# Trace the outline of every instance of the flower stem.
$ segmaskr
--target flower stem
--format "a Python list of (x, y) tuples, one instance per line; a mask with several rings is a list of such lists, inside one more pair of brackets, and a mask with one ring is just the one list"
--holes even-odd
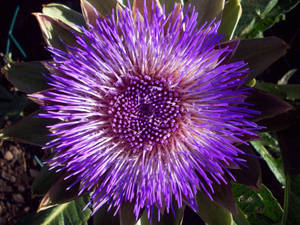
[(287, 173), (285, 173), (285, 176), (286, 182), (284, 196), (284, 204), (283, 215), (281, 223), (281, 225), (285, 225), (287, 221), (288, 212), (289, 202), (290, 183), (290, 175)]

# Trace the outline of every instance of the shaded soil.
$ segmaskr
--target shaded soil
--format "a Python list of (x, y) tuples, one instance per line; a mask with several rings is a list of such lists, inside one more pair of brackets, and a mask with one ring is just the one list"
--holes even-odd
[[(34, 154), (43, 159), (46, 157), (43, 151), (39, 148), (7, 141), (1, 141), (0, 146), (0, 225), (9, 225), (14, 224), (24, 213), (35, 211), (40, 199), (32, 199), (30, 188), (34, 178), (37, 174), (40, 168), (38, 164), (34, 159)], [(17, 18), (13, 33), (16, 38), (28, 56), (25, 59), (13, 43), (11, 46), (11, 50), (14, 60), (27, 61), (46, 59), (50, 57), (46, 51), (44, 43), (37, 23), (31, 13), (41, 11), (42, 5), (51, 2), (62, 2), (68, 5), (72, 8), (79, 10), (79, 1), (66, 0), (56, 1), (24, 0), (22, 1), (12, 0), (6, 2), (6, 6), (1, 9), (0, 17), (2, 22), (0, 29), (0, 53), (5, 53), (6, 43), (10, 24), (17, 5), (20, 5), (20, 11)], [(266, 81), (275, 82), (283, 76), (288, 70), (297, 68), (298, 72), (291, 80), (292, 83), (300, 83), (299, 69), (300, 63), (300, 27), (292, 22), (298, 21), (297, 9), (287, 15), (287, 19), (266, 32), (266, 36), (275, 35), (281, 37), (290, 45), (290, 49), (287, 55), (268, 69), (260, 78)], [(282, 190), (276, 180), (270, 173), (266, 165), (263, 163), (263, 181), (273, 192), (276, 197), (282, 198)], [(198, 217), (195, 217), (192, 211), (188, 209), (185, 224), (200, 224)], [(1, 74), (0, 76), (0, 84), (12, 92), (16, 92)], [(18, 118), (6, 119), (0, 124), (0, 129), (10, 124), (15, 122)], [(24, 112), (32, 110), (31, 106), (27, 106)], [(4, 62), (1, 60), (0, 65), (2, 68)]]
[(38, 199), (35, 200), (31, 198), (31, 190), (30, 188), (34, 178), (39, 172), (40, 167), (35, 160), (34, 161), (32, 155), (27, 153), (26, 148), (31, 148), (28, 146), (24, 146), (13, 142), (5, 141), (0, 144), (0, 165), (1, 169), (0, 176), (0, 224), (14, 224), (19, 216), (23, 215), (31, 211), (34, 211), (38, 204)]
[[(41, 199), (34, 199), (31, 195), (31, 186), (35, 176), (39, 173), (40, 167), (33, 156), (38, 156), (41, 160), (45, 160), (46, 154), (40, 148), (28, 145), (7, 141), (0, 141), (0, 225), (13, 225), (23, 215), (29, 212), (35, 212)], [(8, 34), (15, 11), (18, 6), (20, 7), (12, 33), (26, 54), (25, 58), (12, 41), (9, 50), (12, 54), (12, 59), (16, 61), (28, 61), (48, 59), (49, 55), (45, 48), (45, 45), (40, 32), (40, 29), (32, 13), (41, 11), (43, 4), (54, 2), (67, 4), (68, 6), (79, 10), (79, 1), (67, 0), (55, 1), (41, 0), (13, 0), (5, 2), (5, 7), (1, 7), (0, 12), (1, 25), (0, 28), (0, 67), (4, 66), (4, 61), (3, 57), (6, 52)], [(4, 116), (0, 114), (0, 129), (17, 121), (22, 116)], [(9, 82), (8, 82), (1, 73), (0, 78), (0, 86), (5, 87), (5, 89), (16, 95), (22, 95), (22, 93), (16, 92)], [(24, 110), (25, 115), (29, 114), (36, 106), (29, 102), (26, 106)], [(0, 95), (0, 102), (2, 100)]]

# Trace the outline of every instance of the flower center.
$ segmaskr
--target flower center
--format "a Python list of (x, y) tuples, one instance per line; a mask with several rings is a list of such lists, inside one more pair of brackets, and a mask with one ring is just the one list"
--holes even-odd
[(153, 115), (153, 111), (152, 104), (142, 103), (141, 102), (140, 109), (141, 114), (146, 115), (144, 116), (149, 116)]
[(132, 147), (152, 146), (156, 143), (161, 143), (171, 136), (178, 127), (178, 118), (181, 117), (182, 109), (179, 99), (179, 95), (176, 91), (168, 89), (164, 81), (150, 79), (147, 77), (144, 79), (134, 78), (129, 81), (125, 88), (120, 94), (116, 95), (110, 103), (110, 113), (112, 117), (111, 123), (113, 132), (120, 138), (129, 142)]

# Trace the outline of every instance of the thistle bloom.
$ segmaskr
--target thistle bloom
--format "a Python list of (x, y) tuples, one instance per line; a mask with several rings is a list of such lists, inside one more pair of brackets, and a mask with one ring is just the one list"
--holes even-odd
[(227, 47), (221, 48), (219, 43), (223, 36), (217, 33), (219, 22), (214, 21), (197, 28), (197, 13), (190, 7), (184, 10), (177, 4), (169, 15), (165, 15), (163, 8), (158, 3), (138, 9), (129, 7), (112, 13), (109, 18), (99, 17), (94, 25), (90, 25), (90, 29), (81, 28), (82, 33), (76, 37), (77, 44), (73, 46), (66, 45), (67, 52), (49, 47), (53, 56), (52, 73), (47, 77), (52, 88), (39, 94), (34, 94), (30, 97), (45, 102), (43, 117), (59, 119), (59, 123), (49, 126), (55, 138), (45, 148), (54, 148), (55, 155), (49, 162), (53, 168), (61, 167), (69, 172), (81, 185), (81, 192), (94, 190), (91, 199), (95, 211), (106, 202), (117, 211), (124, 202), (133, 202), (136, 217), (145, 209), (150, 217), (154, 207), (160, 212), (172, 210), (172, 204), (181, 207), (185, 201), (196, 210), (195, 195), (200, 191), (213, 198), (213, 184), (226, 184), (230, 177), (234, 179), (227, 167), (234, 165), (243, 165), (243, 160), (238, 156), (244, 153), (238, 147), (237, 143), (244, 143), (243, 138), (249, 135), (256, 135), (257, 125), (248, 119), (256, 112), (247, 108), (245, 101), (248, 89), (242, 88), (248, 71), (244, 62), (225, 63), (228, 56), (234, 49)]

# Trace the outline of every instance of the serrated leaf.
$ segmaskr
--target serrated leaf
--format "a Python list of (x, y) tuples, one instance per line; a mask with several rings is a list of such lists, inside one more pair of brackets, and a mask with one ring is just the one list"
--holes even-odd
[(17, 225), (86, 225), (89, 218), (91, 214), (91, 211), (88, 207), (85, 211), (83, 209), (89, 201), (89, 195), (87, 194), (77, 199), (67, 203), (59, 205), (27, 217), (18, 222)]
[(281, 207), (276, 198), (274, 197), (269, 189), (262, 184), (260, 191), (247, 188), (245, 185), (237, 184), (233, 184), (233, 190), (238, 206), (241, 211), (242, 215), (248, 219), (249, 224), (262, 225), (278, 224), (281, 220), (283, 212)]
[(42, 62), (37, 61), (33, 61), (31, 62), (12, 62), (8, 63), (5, 67), (2, 68), (2, 71), (5, 75), (8, 80), (18, 89), (26, 93), (32, 93), (43, 90), (47, 89), (49, 87), (47, 83), (47, 79), (42, 75), (44, 74), (48, 74), (48, 70), (43, 66)]
[(263, 32), (271, 27), (276, 23), (284, 19), (285, 18), (285, 14), (294, 8), (299, 4), (300, 0), (286, 0), (282, 1), (276, 0), (255, 0), (247, 1), (243, 0), (241, 3), (245, 13), (242, 16), (239, 24), (237, 30), (238, 35), (247, 38), (254, 38), (263, 36)]
[(251, 225), (248, 220), (247, 217), (247, 215), (239, 208), (238, 207), (239, 212), (239, 216), (233, 216), (234, 220), (233, 221), (233, 225)]
[(44, 15), (46, 15), (52, 18), (57, 19), (62, 22), (71, 27), (75, 30), (81, 33), (81, 29), (78, 27), (82, 27), (86, 26), (86, 24), (82, 14), (74, 10), (73, 10), (66, 6), (62, 4), (55, 3), (51, 3), (49, 4), (43, 5), (42, 11)]
[(256, 22), (258, 21), (260, 16), (264, 15), (270, 11), (275, 5), (277, 0), (260, 0), (246, 1), (242, 0), (241, 3), (242, 7), (245, 12), (242, 16), (238, 25), (237, 30), (237, 34), (240, 36), (245, 35), (251, 31), (254, 27)]
[(278, 141), (271, 134), (267, 132), (262, 132), (264, 133), (260, 133), (260, 136), (264, 139), (259, 142), (263, 145), (268, 147), (268, 149), (272, 150), (274, 152), (278, 153), (280, 152), (279, 145)]
[(246, 67), (250, 68), (249, 80), (254, 78), (261, 73), (266, 69), (273, 63), (287, 53), (287, 48), (288, 48), (286, 43), (282, 40), (276, 37), (271, 36), (265, 38), (259, 39), (245, 40), (241, 40), (235, 54), (232, 59), (232, 62), (239, 61), (245, 61), (249, 65)]
[(221, 40), (231, 40), (232, 38), (237, 25), (242, 13), (242, 9), (239, 0), (228, 0), (227, 2), (226, 0), (225, 6), (223, 11), (221, 23), (219, 28), (218, 33), (223, 34), (225, 34), (225, 37)]
[(0, 131), (0, 138), (5, 139), (14, 140), (20, 142), (34, 145), (39, 146), (43, 146), (53, 138), (49, 136), (50, 132), (46, 126), (57, 123), (57, 120), (44, 118), (37, 118), (37, 117), (40, 112), (41, 111), (37, 111), (37, 112), (31, 114), (19, 121), (15, 124), (11, 126), (7, 127)]

